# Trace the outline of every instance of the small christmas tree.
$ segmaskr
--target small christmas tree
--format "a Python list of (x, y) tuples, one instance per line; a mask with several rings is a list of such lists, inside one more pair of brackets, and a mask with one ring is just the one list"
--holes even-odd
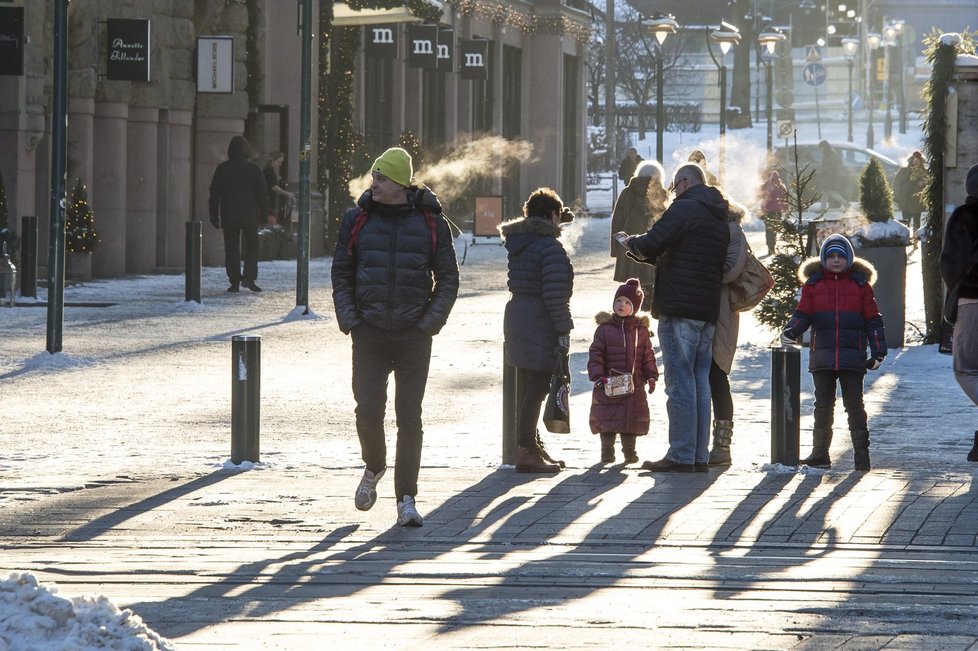
[(99, 242), (94, 225), (94, 215), (88, 203), (87, 196), (87, 189), (82, 183), (80, 179), (76, 179), (76, 184), (72, 190), (66, 212), (65, 229), (65, 250), (69, 253), (91, 253), (96, 249)]
[[(799, 168), (797, 141), (795, 136), (794, 154), (791, 166), (780, 170), (787, 181), (787, 198), (788, 208), (780, 219), (771, 219), (765, 222), (777, 233), (776, 251), (767, 265), (775, 281), (774, 287), (757, 308), (756, 315), (759, 322), (776, 332), (786, 325), (796, 307), (801, 284), (798, 274), (799, 266), (808, 255), (806, 247), (809, 226), (803, 222), (803, 213), (820, 200), (820, 195), (813, 189), (815, 172), (808, 163)], [(825, 215), (824, 209), (815, 218)]]
[(867, 218), (872, 222), (885, 223), (893, 218), (892, 205), (893, 198), (891, 189), (885, 175), (881, 163), (875, 158), (870, 158), (869, 162), (862, 171), (859, 178), (860, 190), (860, 206)]

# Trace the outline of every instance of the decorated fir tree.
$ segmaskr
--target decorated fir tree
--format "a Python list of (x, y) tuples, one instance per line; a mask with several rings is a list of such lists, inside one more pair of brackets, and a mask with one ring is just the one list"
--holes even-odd
[(8, 213), (6, 193), (2, 173), (0, 173), (0, 230), (9, 228)]
[(87, 194), (87, 189), (82, 183), (80, 179), (76, 179), (76, 184), (72, 190), (66, 212), (65, 227), (65, 250), (69, 253), (90, 253), (95, 250), (99, 242), (94, 225), (94, 215), (88, 203)]
[(869, 162), (862, 171), (859, 178), (860, 189), (859, 194), (860, 206), (867, 219), (872, 222), (885, 223), (893, 218), (892, 204), (893, 198), (891, 189), (879, 160), (871, 157)]
[(412, 131), (406, 130), (401, 133), (399, 139), (398, 146), (406, 150), (411, 155), (414, 169), (416, 170), (422, 167), (422, 144)]
[[(793, 157), (788, 167), (782, 169), (781, 174), (786, 180), (788, 208), (779, 219), (765, 220), (778, 236), (775, 252), (766, 263), (775, 281), (774, 287), (757, 308), (755, 315), (761, 324), (777, 332), (786, 325), (796, 307), (801, 285), (798, 275), (799, 266), (807, 256), (808, 225), (803, 220), (804, 213), (820, 200), (820, 196), (814, 189), (815, 170), (807, 162), (803, 167), (799, 166), (796, 136)], [(824, 210), (814, 217), (822, 217)]]

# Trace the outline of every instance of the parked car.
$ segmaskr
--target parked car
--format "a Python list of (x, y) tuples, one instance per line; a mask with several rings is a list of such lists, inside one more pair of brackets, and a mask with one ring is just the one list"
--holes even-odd
[[(846, 201), (858, 201), (858, 177), (871, 158), (876, 158), (881, 163), (886, 177), (892, 188), (895, 176), (900, 167), (898, 162), (874, 150), (845, 142), (829, 142), (830, 145), (842, 162), (843, 168), (841, 176), (846, 181), (836, 190)], [(800, 169), (809, 164), (809, 171), (816, 170), (815, 183), (818, 188), (817, 172), (821, 161), (818, 142), (798, 143), (798, 163)], [(787, 147), (781, 146), (774, 151), (775, 165), (781, 171), (783, 178), (789, 178), (784, 171), (794, 166), (793, 144)]]

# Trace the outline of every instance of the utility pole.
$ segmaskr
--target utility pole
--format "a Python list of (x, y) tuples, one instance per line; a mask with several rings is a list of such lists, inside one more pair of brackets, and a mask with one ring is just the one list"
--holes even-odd
[(310, 140), (311, 104), (312, 33), (312, 0), (300, 0), (301, 22), (301, 87), (300, 110), (299, 193), (298, 209), (299, 213), (297, 243), (296, 307), (305, 307), (304, 314), (308, 314), (309, 310), (310, 203), (310, 161), (312, 149)]
[(605, 32), (605, 92), (606, 132), (608, 143), (609, 166), (612, 172), (613, 201), (617, 197), (618, 183), (616, 164), (618, 160), (617, 149), (616, 88), (616, 78), (615, 55), (617, 47), (615, 29), (615, 0), (606, 0)]
[(64, 305), (65, 223), (66, 198), (65, 193), (66, 182), (67, 92), (67, 70), (68, 0), (54, 0), (53, 29), (54, 33), (53, 56), (52, 148), (48, 276), (47, 339), (46, 350), (53, 354), (62, 351)]

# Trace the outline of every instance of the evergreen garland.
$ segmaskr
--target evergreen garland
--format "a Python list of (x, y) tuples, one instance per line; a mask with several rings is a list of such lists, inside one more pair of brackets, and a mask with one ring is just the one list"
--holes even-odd
[(91, 253), (96, 249), (99, 242), (94, 225), (94, 215), (87, 198), (87, 188), (82, 183), (80, 179), (76, 179), (76, 184), (72, 190), (66, 212), (65, 225), (65, 249), (67, 253)]
[(859, 180), (860, 189), (859, 194), (860, 205), (865, 215), (871, 222), (884, 223), (890, 221), (893, 217), (892, 204), (893, 198), (892, 193), (881, 164), (877, 158), (871, 157), (869, 162), (860, 173)]
[(922, 194), (925, 206), (925, 225), (928, 237), (922, 246), (922, 269), (926, 328), (924, 344), (933, 344), (941, 341), (943, 328), (942, 309), (942, 284), (938, 269), (938, 262), (943, 244), (944, 176), (946, 148), (947, 113), (946, 103), (955, 60), (959, 52), (974, 52), (974, 34), (966, 31), (961, 34), (957, 44), (942, 41), (940, 33), (935, 30), (924, 39), (925, 53), (932, 70), (930, 78), (925, 85), (923, 95), (928, 111), (922, 126), (930, 182)]

